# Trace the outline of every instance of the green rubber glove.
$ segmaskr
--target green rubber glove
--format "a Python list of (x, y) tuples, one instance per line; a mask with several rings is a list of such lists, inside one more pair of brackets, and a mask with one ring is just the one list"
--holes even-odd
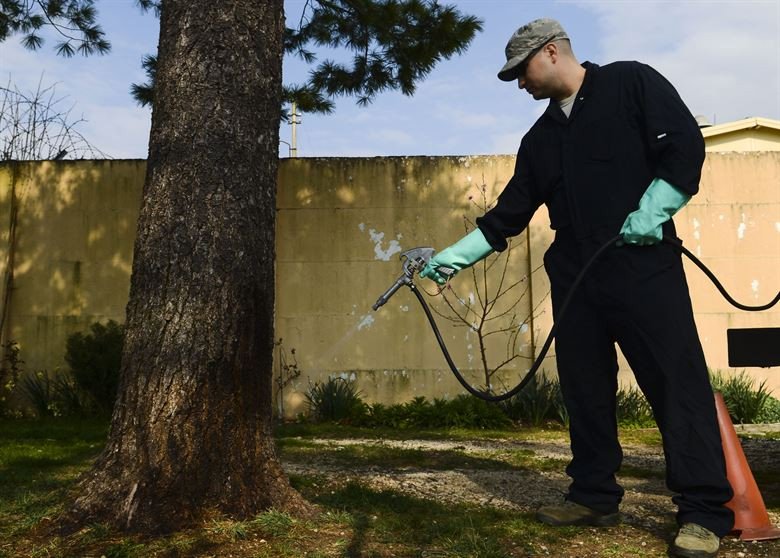
[(440, 265), (454, 270), (450, 276), (465, 268), (469, 267), (491, 254), (493, 250), (480, 229), (476, 228), (454, 244), (438, 253), (431, 259), (420, 273), (421, 277), (429, 278), (441, 285), (445, 284), (447, 280), (447, 275), (440, 273), (437, 269)]
[(691, 196), (683, 192), (664, 180), (656, 177), (649, 186), (639, 202), (639, 209), (629, 214), (620, 231), (624, 243), (644, 246), (656, 244), (663, 239), (662, 224), (671, 219), (673, 215), (687, 203)]

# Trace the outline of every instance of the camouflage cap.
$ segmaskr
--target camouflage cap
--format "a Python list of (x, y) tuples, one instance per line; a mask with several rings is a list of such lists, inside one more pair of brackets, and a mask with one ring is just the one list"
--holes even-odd
[(512, 36), (506, 45), (505, 52), (507, 61), (498, 74), (498, 78), (504, 81), (512, 81), (518, 78), (519, 67), (532, 52), (550, 42), (559, 39), (568, 39), (568, 35), (557, 20), (542, 18), (533, 21), (519, 28)]

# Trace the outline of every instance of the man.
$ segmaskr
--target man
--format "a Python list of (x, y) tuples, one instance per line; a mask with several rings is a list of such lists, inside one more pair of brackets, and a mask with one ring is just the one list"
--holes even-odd
[(624, 492), (614, 478), (622, 459), (615, 414), (618, 369), (615, 342), (620, 346), (652, 407), (663, 438), (667, 485), (675, 494), (680, 528), (670, 550), (677, 556), (692, 558), (717, 556), (720, 540), (733, 527), (733, 513), (723, 505), (731, 498), (708, 373), (694, 321), (680, 254), (663, 236), (677, 237), (671, 217), (697, 192), (704, 155), (703, 139), (695, 121), (671, 84), (649, 66), (635, 62), (618, 62), (603, 66), (577, 62), (566, 33), (557, 21), (541, 18), (518, 29), (506, 45), (506, 63), (497, 76), (503, 81), (514, 81), (537, 100), (549, 99), (549, 106), (521, 141), (514, 174), (492, 209), (477, 220), (478, 228), (433, 258), (421, 274), (442, 284), (447, 278), (436, 270), (441, 265), (458, 271), (507, 246), (506, 238), (522, 232), (541, 203), (547, 206), (556, 238), (545, 255), (545, 267), (551, 282), (553, 309), (555, 319), (577, 273), (599, 247), (619, 234), (623, 238), (601, 256), (571, 301), (556, 337), (558, 375), (570, 420), (572, 459), (566, 470), (572, 481), (563, 504), (543, 507), (537, 513), (538, 520), (551, 525), (614, 525), (620, 521), (619, 506)]

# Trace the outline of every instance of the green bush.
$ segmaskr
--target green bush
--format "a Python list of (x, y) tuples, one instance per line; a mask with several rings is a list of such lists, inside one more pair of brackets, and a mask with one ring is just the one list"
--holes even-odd
[(23, 397), (32, 409), (36, 416), (41, 417), (58, 416), (56, 403), (55, 392), (52, 381), (47, 373), (42, 371), (39, 371), (33, 374), (29, 374), (22, 377), (19, 382), (19, 389)]
[(9, 413), (8, 405), (10, 396), (16, 387), (23, 370), (22, 365), (25, 362), (19, 357), (20, 351), (17, 341), (11, 340), (1, 346), (2, 354), (2, 359), (0, 362), (0, 417)]
[(435, 399), (431, 405), (427, 416), (423, 415), (424, 422), (419, 420), (416, 421), (418, 427), (469, 428), (478, 428), (483, 429), (498, 428), (507, 426), (512, 423), (506, 415), (497, 404), (484, 401), (468, 394), (460, 394), (451, 400)]
[(325, 383), (314, 383), (306, 394), (311, 418), (316, 421), (348, 421), (352, 422), (360, 419), (366, 412), (366, 408), (354, 383), (338, 377), (328, 379)]
[(89, 333), (75, 333), (67, 338), (65, 360), (69, 366), (75, 385), (86, 394), (97, 413), (106, 414), (111, 412), (117, 395), (122, 350), (124, 339), (124, 327), (112, 320), (105, 324), (97, 323), (92, 324)]
[(502, 408), (510, 419), (535, 426), (539, 426), (545, 422), (551, 420), (565, 422), (567, 417), (560, 390), (559, 381), (542, 376), (538, 376), (528, 383), (524, 389), (511, 398), (501, 403)]
[(56, 407), (62, 416), (76, 416), (87, 415), (91, 411), (91, 407), (89, 399), (76, 383), (72, 375), (68, 373), (57, 373), (53, 379), (53, 385), (56, 402)]
[(622, 387), (617, 393), (616, 398), (616, 414), (618, 423), (622, 426), (627, 427), (640, 427), (638, 428), (652, 427), (656, 425), (652, 411), (649, 403), (642, 392), (637, 388), (632, 386), (627, 389)]
[(498, 405), (485, 402), (469, 395), (460, 395), (451, 400), (435, 399), (431, 402), (422, 397), (418, 397), (406, 403), (387, 406), (379, 403), (371, 405), (364, 403), (353, 382), (338, 377), (329, 379), (323, 383), (316, 383), (311, 386), (306, 396), (308, 401), (311, 419), (319, 422), (330, 421), (344, 422), (357, 426), (380, 428), (497, 428), (508, 426), (511, 422)]
[(714, 390), (721, 392), (729, 412), (731, 419), (734, 423), (750, 424), (759, 422), (759, 418), (771, 395), (766, 386), (766, 381), (762, 381), (757, 388), (753, 379), (744, 370), (738, 374), (724, 378), (723, 374), (719, 371), (710, 374), (710, 379)]
[(18, 385), (19, 393), (37, 417), (52, 417), (82, 415), (89, 409), (89, 405), (85, 400), (84, 393), (76, 386), (72, 377), (68, 374), (59, 372), (51, 375), (44, 371), (40, 371), (22, 377)]
[(436, 398), (432, 402), (423, 397), (418, 397), (406, 403), (387, 406), (380, 404), (368, 405), (366, 414), (356, 423), (362, 426), (392, 428), (478, 428), (485, 429), (506, 427), (512, 423), (499, 405), (483, 401), (470, 395), (462, 394), (450, 400)]
[(756, 422), (762, 424), (780, 423), (780, 400), (770, 396), (767, 400), (763, 408), (756, 418)]

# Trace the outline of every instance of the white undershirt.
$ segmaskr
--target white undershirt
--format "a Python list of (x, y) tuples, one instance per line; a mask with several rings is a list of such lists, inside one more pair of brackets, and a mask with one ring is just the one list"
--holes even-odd
[(559, 105), (562, 111), (566, 115), (567, 119), (570, 115), (577, 93), (577, 91), (569, 97), (563, 100), (559, 101)]

